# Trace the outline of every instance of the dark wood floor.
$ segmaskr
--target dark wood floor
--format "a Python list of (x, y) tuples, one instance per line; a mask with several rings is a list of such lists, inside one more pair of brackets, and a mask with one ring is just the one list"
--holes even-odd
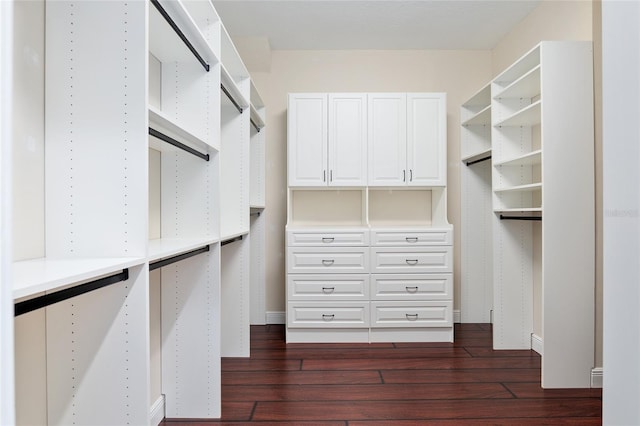
[(316, 344), (285, 344), (283, 325), (253, 326), (251, 330), (251, 358), (225, 358), (222, 362), (222, 419), (218, 421), (179, 422), (167, 421), (162, 424), (169, 426), (187, 425), (196, 426), (227, 424), (354, 426), (375, 425), (411, 426), (418, 425), (601, 425), (601, 389), (567, 389), (543, 390), (540, 386), (540, 357), (533, 351), (492, 351), (491, 329), (489, 324), (456, 324), (454, 343)]

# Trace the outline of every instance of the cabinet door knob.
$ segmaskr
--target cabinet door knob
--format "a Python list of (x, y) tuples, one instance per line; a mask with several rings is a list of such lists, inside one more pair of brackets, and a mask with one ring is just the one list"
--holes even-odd
[(330, 321), (334, 319), (335, 315), (336, 314), (322, 314), (322, 319), (326, 321)]
[(329, 243), (333, 242), (335, 238), (333, 237), (322, 237), (322, 242), (325, 243)]
[(418, 319), (418, 315), (417, 313), (415, 314), (405, 314), (407, 319), (407, 320), (412, 321), (416, 321)]
[(332, 259), (323, 259), (322, 261), (323, 265), (328, 266), (333, 264), (334, 262), (334, 260)]
[(332, 293), (335, 289), (335, 287), (322, 287), (323, 294), (324, 293)]
[(406, 291), (410, 293), (416, 293), (418, 290), (418, 286), (406, 286)]
[(418, 259), (406, 259), (406, 263), (410, 265), (416, 265), (418, 263)]
[(410, 243), (416, 243), (418, 241), (418, 237), (406, 237), (406, 241)]

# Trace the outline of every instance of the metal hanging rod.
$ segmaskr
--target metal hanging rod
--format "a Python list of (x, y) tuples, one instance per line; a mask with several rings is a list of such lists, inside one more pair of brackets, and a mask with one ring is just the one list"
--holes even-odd
[(209, 154), (204, 154), (176, 140), (150, 127), (149, 128), (149, 135), (153, 136), (180, 149), (181, 149), (206, 161), (210, 161)]
[(14, 308), (14, 316), (18, 316), (71, 298), (80, 295), (120, 282), (128, 280), (129, 276), (128, 268), (121, 271), (122, 272), (72, 287), (24, 301), (15, 303)]
[(154, 270), (177, 262), (197, 255), (203, 253), (210, 251), (209, 245), (200, 248), (182, 254), (159, 260), (149, 264), (149, 272)]
[(236, 108), (239, 112), (241, 114), (243, 113), (243, 109), (237, 102), (226, 88), (221, 83), (221, 89), (228, 98)]
[(241, 241), (243, 238), (243, 236), (239, 236), (221, 242), (221, 246), (226, 246), (224, 245), (230, 244), (234, 242)]
[(207, 72), (211, 71), (210, 70), (210, 66), (198, 52), (188, 39), (184, 33), (180, 29), (175, 22), (166, 11), (160, 4), (158, 0), (151, 0), (151, 3), (155, 6), (158, 11), (181, 39), (188, 48), (202, 65)]
[(465, 162), (466, 166), (468, 166), (481, 162), (488, 160), (492, 158), (490, 154), (489, 156), (479, 159), (471, 161), (469, 161)]
[(261, 212), (257, 211), (259, 212), (256, 212), (250, 213), (250, 216), (260, 216), (261, 214)]
[(500, 216), (500, 220), (516, 220), (535, 221), (542, 221), (542, 217), (540, 216), (505, 216), (501, 214)]
[(251, 118), (250, 121), (250, 122), (253, 127), (254, 127), (257, 132), (260, 132), (261, 130), (257, 125)]

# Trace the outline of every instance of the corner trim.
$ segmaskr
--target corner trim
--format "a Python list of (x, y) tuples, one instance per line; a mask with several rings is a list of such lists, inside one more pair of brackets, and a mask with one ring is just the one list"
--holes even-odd
[(543, 338), (532, 333), (531, 336), (531, 349), (533, 350), (542, 356), (543, 354), (544, 347)]
[(459, 310), (453, 310), (453, 322), (456, 323), (461, 323), (461, 311)]
[(602, 388), (603, 386), (603, 368), (601, 367), (596, 367), (591, 370), (591, 387), (594, 388)]
[(158, 398), (152, 405), (150, 411), (150, 423), (152, 426), (156, 426), (164, 420), (165, 416), (165, 395), (163, 394), (158, 397)]

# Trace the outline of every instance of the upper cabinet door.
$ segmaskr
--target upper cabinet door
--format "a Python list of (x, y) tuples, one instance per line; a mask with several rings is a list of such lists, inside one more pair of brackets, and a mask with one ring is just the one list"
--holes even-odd
[(367, 133), (366, 94), (329, 94), (329, 124), (328, 153), (329, 157), (328, 168), (328, 185), (333, 186), (366, 186), (367, 178)]
[(396, 93), (368, 94), (368, 129), (369, 133), (368, 156), (369, 160), (368, 165), (369, 174), (368, 182), (369, 186), (399, 186), (406, 185), (408, 174), (406, 162), (406, 94)]
[(327, 158), (327, 94), (295, 94), (289, 95), (288, 116), (288, 180), (289, 186), (326, 186), (328, 181)]
[(425, 186), (445, 186), (447, 178), (446, 160), (447, 156), (446, 135), (446, 95), (442, 93), (415, 93), (407, 95), (407, 162), (408, 174), (407, 181), (408, 185)]

